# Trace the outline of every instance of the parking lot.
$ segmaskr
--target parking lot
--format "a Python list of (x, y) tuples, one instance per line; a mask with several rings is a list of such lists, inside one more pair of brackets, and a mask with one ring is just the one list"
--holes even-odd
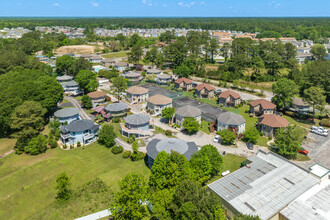
[(161, 94), (165, 96), (169, 97), (173, 99), (173, 107), (178, 108), (183, 106), (190, 105), (196, 107), (200, 109), (202, 113), (202, 117), (205, 121), (212, 122), (216, 121), (217, 117), (222, 113), (226, 111), (216, 107), (194, 99), (189, 97), (183, 96), (177, 93), (168, 90), (157, 86), (152, 84), (144, 84), (140, 86), (149, 89), (149, 96), (152, 96), (156, 94)]
[(302, 147), (309, 151), (308, 155), (311, 159), (310, 161), (306, 162), (301, 162), (301, 166), (305, 168), (307, 168), (315, 163), (317, 163), (326, 167), (330, 169), (330, 136), (325, 137), (310, 132), (307, 136), (307, 140), (303, 143)]

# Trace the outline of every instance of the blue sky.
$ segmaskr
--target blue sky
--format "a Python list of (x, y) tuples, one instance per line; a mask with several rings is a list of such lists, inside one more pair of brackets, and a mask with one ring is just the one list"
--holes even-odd
[(0, 0), (0, 16), (68, 16), (76, 17), (105, 16), (114, 17), (123, 16), (144, 17), (148, 16), (189, 17), (248, 17), (261, 16), (270, 17), (274, 16), (278, 17), (289, 16), (330, 16), (330, 0), (316, 0), (312, 1), (308, 0)]

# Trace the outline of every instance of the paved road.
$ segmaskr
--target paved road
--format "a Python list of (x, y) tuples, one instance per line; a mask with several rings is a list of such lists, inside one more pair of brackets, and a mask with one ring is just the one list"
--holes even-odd
[(76, 107), (79, 111), (79, 116), (83, 119), (87, 119), (91, 120), (91, 119), (87, 113), (82, 108), (80, 104), (75, 98), (67, 96), (66, 96), (63, 98), (71, 102), (75, 108)]
[(309, 151), (309, 152), (308, 156), (312, 159), (310, 161), (304, 162), (295, 162), (299, 165), (307, 169), (312, 165), (316, 163), (320, 164), (330, 169), (330, 136), (326, 137), (318, 135), (313, 133), (309, 133), (306, 140), (302, 145), (302, 147)]

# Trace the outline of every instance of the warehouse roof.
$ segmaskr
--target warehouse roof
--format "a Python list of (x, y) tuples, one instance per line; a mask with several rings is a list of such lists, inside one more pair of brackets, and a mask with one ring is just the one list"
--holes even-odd
[(306, 191), (311, 188), (319, 182), (317, 178), (310, 175), (306, 171), (285, 159), (271, 152), (267, 153), (258, 150), (258, 153), (248, 158), (248, 164), (244, 167), (208, 185), (208, 187), (225, 200), (239, 212), (245, 214), (258, 216), (262, 219), (268, 219), (270, 218), (279, 212), (291, 202)]

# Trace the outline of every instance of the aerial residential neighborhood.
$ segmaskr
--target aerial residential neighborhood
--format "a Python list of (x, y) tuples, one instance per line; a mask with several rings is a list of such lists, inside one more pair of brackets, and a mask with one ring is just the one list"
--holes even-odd
[(0, 219), (68, 219), (85, 220), (108, 219), (199, 219), (232, 220), (330, 220), (330, 72), (330, 6), (328, 2), (315, 2), (247, 1), (159, 1), (155, 0), (131, 1), (49, 1), (33, 0), (28, 2), (0, 2), (3, 15), (0, 22)]

